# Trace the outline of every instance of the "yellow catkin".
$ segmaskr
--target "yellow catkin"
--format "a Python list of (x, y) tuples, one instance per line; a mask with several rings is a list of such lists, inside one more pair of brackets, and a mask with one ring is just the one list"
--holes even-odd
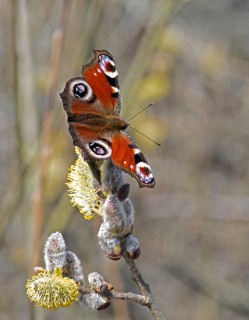
[(88, 165), (82, 158), (79, 150), (76, 146), (75, 150), (78, 156), (78, 158), (75, 163), (75, 164), (70, 167), (68, 177), (68, 181), (66, 184), (68, 187), (68, 194), (71, 199), (71, 203), (78, 208), (81, 213), (83, 214), (85, 219), (89, 220), (97, 216), (102, 215), (102, 204), (94, 188), (92, 174)]
[(62, 276), (62, 269), (58, 269), (52, 272), (46, 271), (47, 272), (42, 272), (28, 280), (26, 285), (28, 298), (37, 305), (47, 309), (58, 309), (58, 307), (66, 307), (70, 305), (77, 300), (78, 294), (78, 286), (74, 280)]

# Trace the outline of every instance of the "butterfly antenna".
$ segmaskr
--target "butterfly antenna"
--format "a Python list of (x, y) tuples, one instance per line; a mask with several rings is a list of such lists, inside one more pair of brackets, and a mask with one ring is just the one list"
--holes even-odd
[(150, 103), (150, 104), (141, 110), (136, 114), (133, 116), (128, 120), (126, 121), (128, 122), (134, 118), (145, 110), (153, 105), (153, 103)]
[(129, 128), (130, 128), (137, 132), (148, 139), (153, 142), (157, 145), (161, 147), (162, 147), (162, 145), (152, 139), (143, 133), (133, 127), (129, 126)]

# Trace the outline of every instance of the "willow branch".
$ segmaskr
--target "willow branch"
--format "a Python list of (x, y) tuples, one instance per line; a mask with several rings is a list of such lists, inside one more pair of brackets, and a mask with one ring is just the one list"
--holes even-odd
[(163, 314), (159, 307), (156, 303), (153, 296), (149, 286), (143, 279), (135, 264), (134, 260), (128, 257), (127, 252), (123, 253), (123, 257), (131, 273), (131, 276), (133, 280), (139, 288), (143, 296), (148, 299), (148, 303), (145, 304), (149, 309), (156, 320), (166, 320), (166, 318)]
[(101, 294), (104, 295), (110, 299), (128, 300), (138, 303), (142, 305), (148, 306), (149, 305), (149, 301), (148, 297), (142, 296), (144, 295), (135, 294), (131, 292), (123, 293), (124, 292), (119, 292), (114, 290), (110, 291), (107, 290)]

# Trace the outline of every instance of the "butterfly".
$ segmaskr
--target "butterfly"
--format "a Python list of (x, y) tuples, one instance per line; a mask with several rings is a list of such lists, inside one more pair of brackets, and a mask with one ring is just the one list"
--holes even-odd
[(107, 50), (94, 50), (94, 58), (82, 68), (82, 77), (77, 77), (72, 79), (67, 82), (63, 92), (60, 93), (65, 111), (67, 112), (69, 127), (69, 131), (72, 137), (74, 145), (80, 147), (88, 156), (92, 160), (103, 160), (111, 158), (113, 164), (136, 179), (140, 187), (148, 187), (153, 188), (155, 184), (155, 180), (152, 174), (151, 169), (142, 153), (133, 140), (125, 131), (129, 124), (119, 117), (121, 107), (120, 92), (118, 79), (118, 75), (113, 57)]

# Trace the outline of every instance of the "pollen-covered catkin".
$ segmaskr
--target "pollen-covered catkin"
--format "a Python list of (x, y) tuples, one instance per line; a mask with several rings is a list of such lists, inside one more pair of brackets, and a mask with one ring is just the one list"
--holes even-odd
[(26, 285), (27, 290), (27, 294), (30, 300), (40, 306), (47, 309), (58, 309), (58, 307), (66, 307), (70, 305), (77, 300), (79, 292), (78, 291), (78, 286), (74, 280), (62, 276), (62, 269), (58, 268), (51, 272), (50, 271), (42, 272), (36, 275), (29, 279)]

